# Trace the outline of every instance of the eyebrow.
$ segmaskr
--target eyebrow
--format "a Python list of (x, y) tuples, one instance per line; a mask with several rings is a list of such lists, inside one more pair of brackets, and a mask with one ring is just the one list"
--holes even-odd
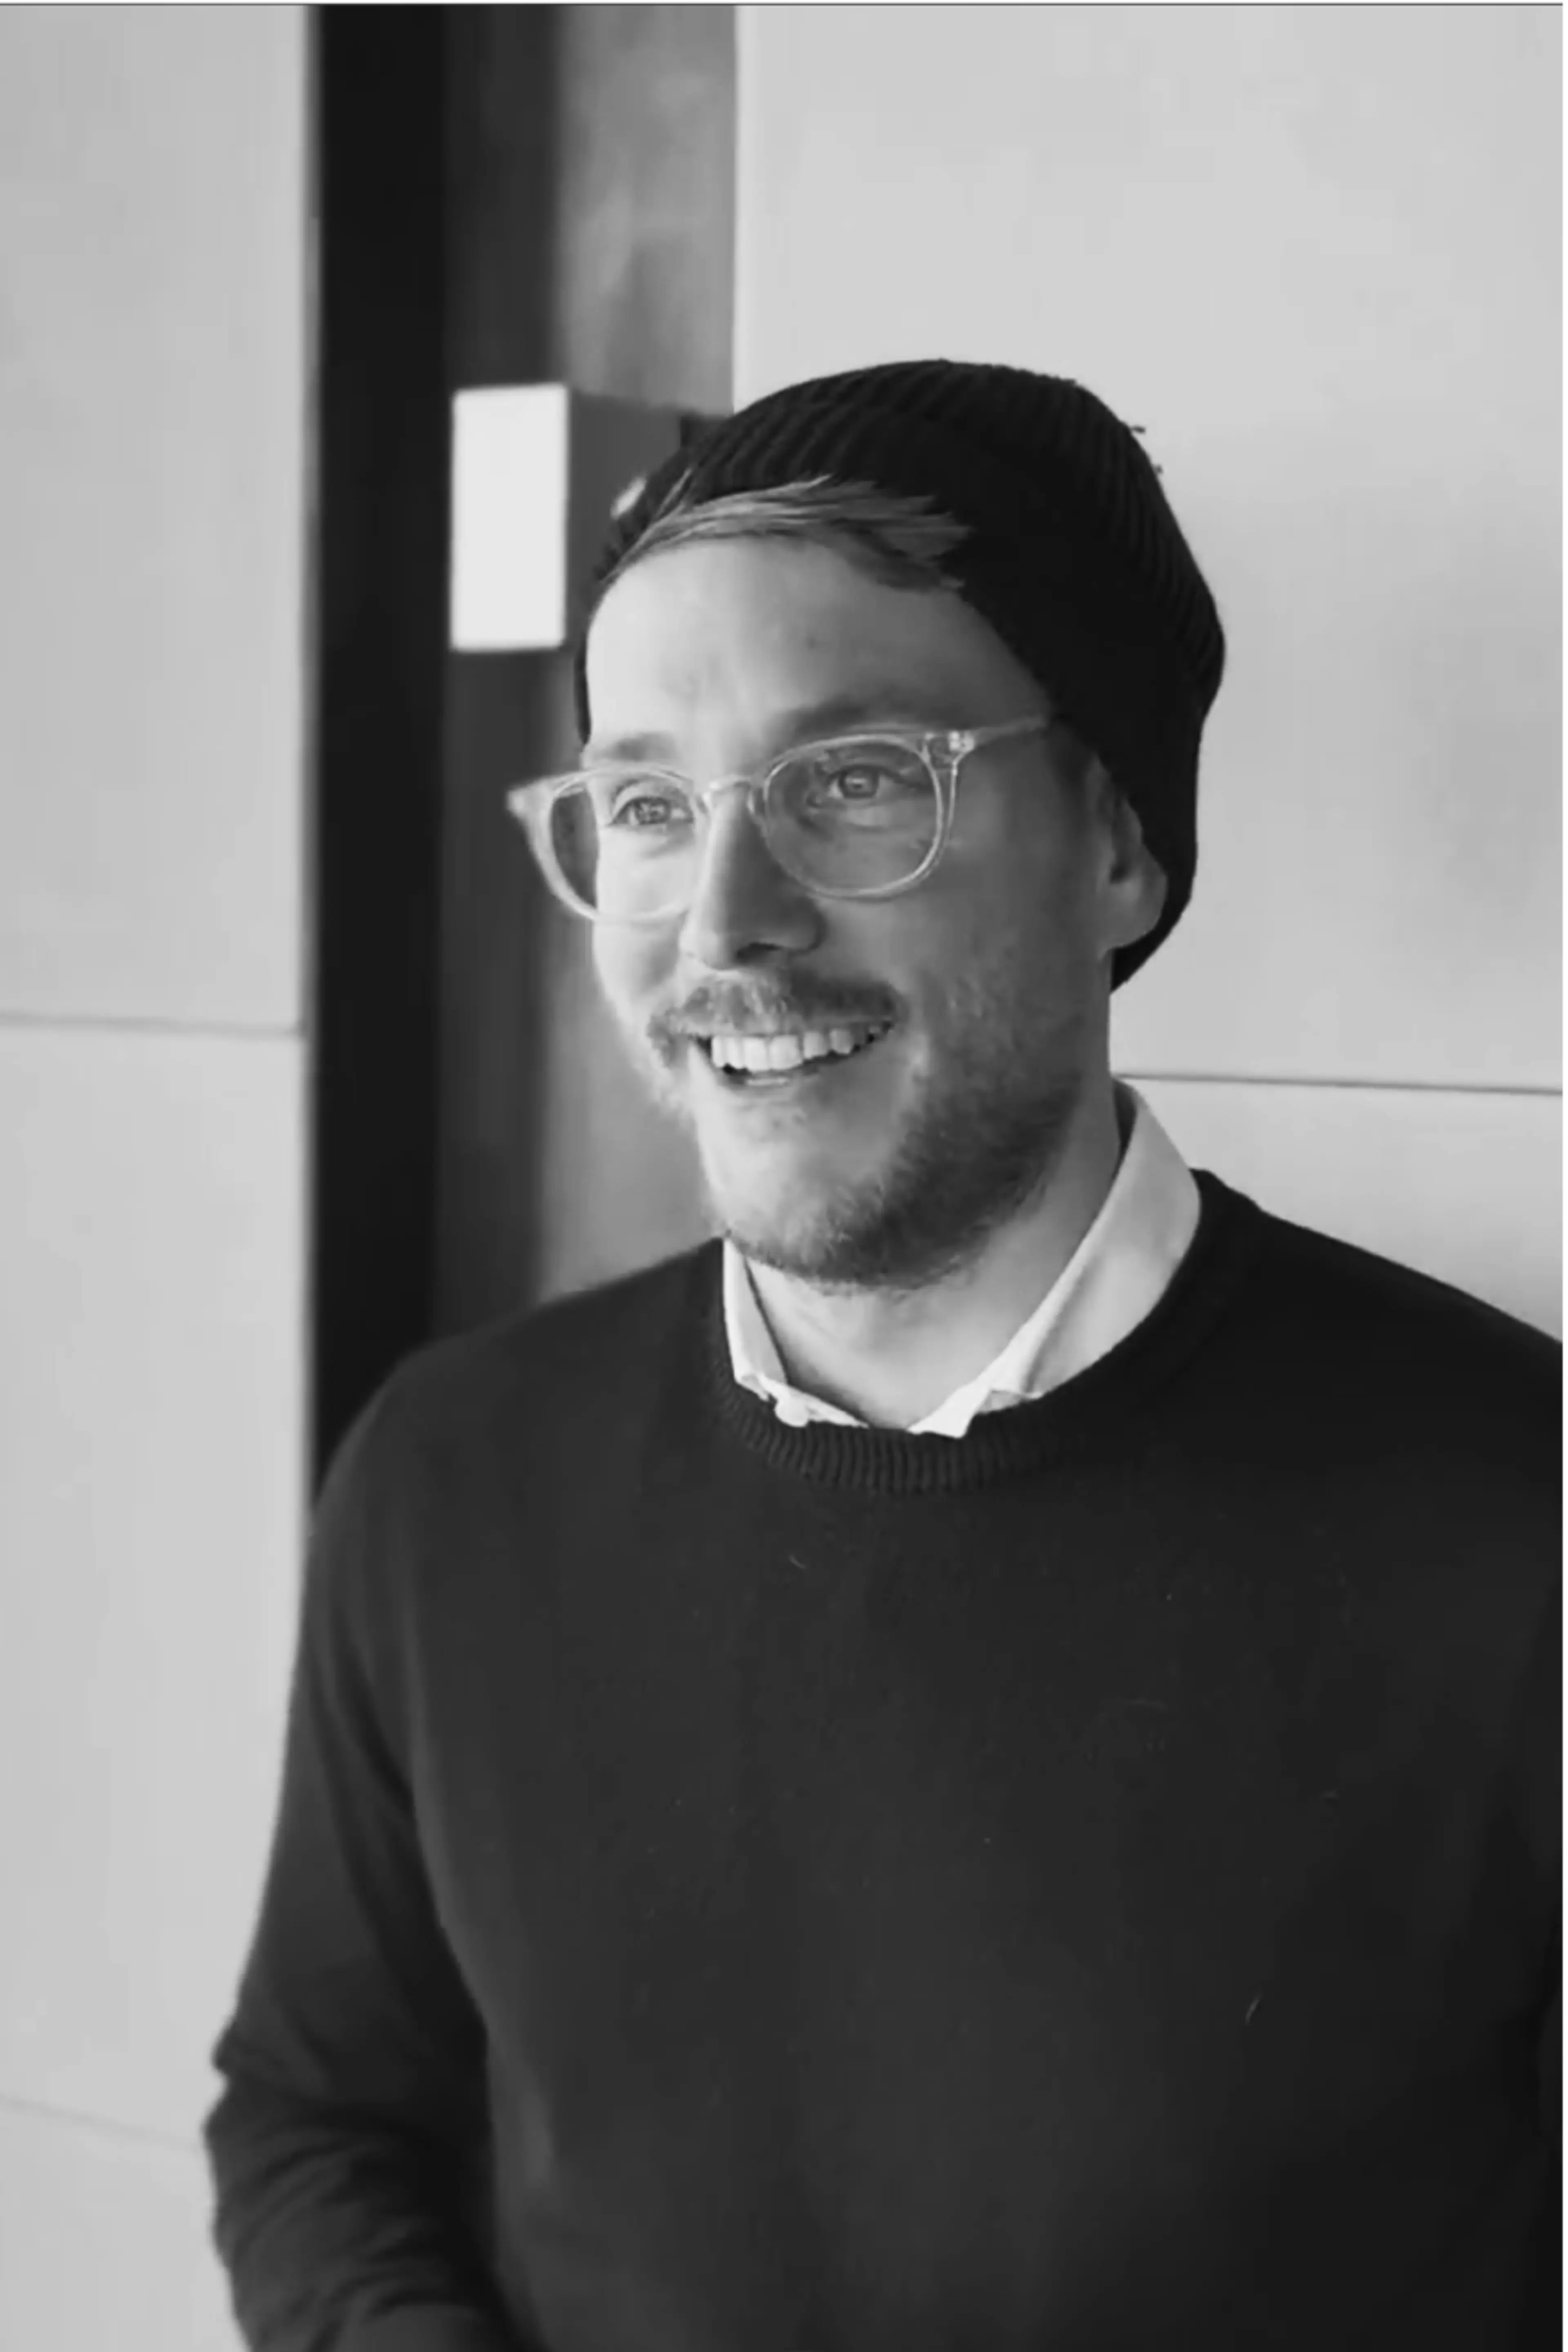
[[(781, 715), (769, 735), (781, 750), (845, 730), (879, 726), (916, 726), (944, 729), (963, 725), (946, 697), (903, 683), (882, 689), (857, 689), (792, 709)], [(645, 761), (669, 762), (679, 749), (670, 736), (654, 730), (584, 744), (582, 757), (597, 761)]]

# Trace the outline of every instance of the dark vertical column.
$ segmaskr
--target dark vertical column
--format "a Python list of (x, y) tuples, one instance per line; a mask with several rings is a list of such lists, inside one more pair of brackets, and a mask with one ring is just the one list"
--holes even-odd
[(355, 1412), (400, 1355), (430, 1334), (433, 1268), (439, 807), (447, 554), (447, 419), (445, 370), (445, 15), (435, 7), (315, 10), (320, 209), (315, 888), (313, 1262), (314, 1450), (318, 1470)]
[(735, 184), (735, 10), (731, 7), (657, 5), (573, 6), (552, 12), (559, 16), (560, 254), (554, 308), (564, 370), (577, 389), (712, 415), (731, 406)]
[[(734, 11), (724, 6), (459, 7), (448, 12), (451, 166), (449, 355), (453, 388), (543, 381), (660, 409), (721, 413), (730, 403), (734, 158)], [(456, 656), (448, 664), (444, 822), (441, 1092), (437, 1321), (457, 1329), (683, 1246), (698, 1235), (696, 1192), (686, 1144), (643, 1101), (597, 1002), (584, 931), (550, 902), (502, 803), (507, 783), (568, 761), (575, 750), (565, 652)]]
[[(541, 1140), (539, 1046), (543, 950), (550, 918), (522, 837), (503, 805), (507, 785), (570, 757), (572, 740), (563, 656), (541, 652), (448, 655), (443, 752), (440, 1074), (437, 1160), (437, 1319), (440, 1329), (459, 1329), (529, 1303), (534, 1292)], [(563, 380), (553, 322), (558, 179), (556, 65), (560, 8), (513, 5), (448, 10), (447, 390)]]

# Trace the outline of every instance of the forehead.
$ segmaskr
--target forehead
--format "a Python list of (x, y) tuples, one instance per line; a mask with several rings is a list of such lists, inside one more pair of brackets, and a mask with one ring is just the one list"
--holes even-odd
[(953, 593), (889, 587), (830, 548), (793, 540), (703, 541), (659, 551), (631, 568), (608, 592), (591, 626), (585, 653), (595, 744), (626, 735), (662, 734), (675, 742), (709, 730), (763, 732), (776, 718), (827, 706), (956, 726), (1017, 715), (1038, 705), (1038, 689), (983, 620)]

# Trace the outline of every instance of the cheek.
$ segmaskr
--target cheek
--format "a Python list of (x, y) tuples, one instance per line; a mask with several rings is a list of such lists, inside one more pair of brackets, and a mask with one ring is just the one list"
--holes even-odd
[(597, 982), (611, 1009), (624, 1021), (645, 1016), (667, 983), (673, 961), (671, 949), (656, 937), (598, 929), (594, 934), (592, 955)]
[(1012, 1051), (1023, 1051), (1031, 1037), (1047, 1035), (1058, 1019), (1079, 1003), (1094, 969), (1079, 897), (1059, 874), (1023, 870), (954, 913), (945, 930), (941, 951), (925, 966), (918, 1001), (922, 1020), (940, 1048), (973, 1054), (977, 1031)]
[(997, 879), (990, 895), (981, 948), (1038, 968), (1068, 970), (1077, 964), (1094, 930), (1089, 865), (1076, 842), (1069, 840), (1024, 844)]

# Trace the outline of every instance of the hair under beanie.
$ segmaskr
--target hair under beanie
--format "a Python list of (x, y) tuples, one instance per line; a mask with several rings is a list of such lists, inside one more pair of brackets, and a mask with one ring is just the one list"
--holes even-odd
[[(943, 562), (962, 594), (1043, 687), (1054, 706), (1104, 763), (1132, 805), (1169, 887), (1157, 928), (1113, 960), (1113, 986), (1128, 979), (1170, 932), (1190, 897), (1196, 858), (1196, 785), (1200, 732), (1221, 681), (1226, 645), (1216, 608), (1150, 461), (1134, 433), (1092, 394), (1069, 380), (1002, 366), (924, 360), (860, 369), (788, 386), (718, 422), (658, 467), (616, 522), (593, 575), (589, 604), (679, 486), (680, 507), (824, 477), (925, 500), (970, 534)], [(579, 721), (588, 723), (583, 642), (575, 667)]]

